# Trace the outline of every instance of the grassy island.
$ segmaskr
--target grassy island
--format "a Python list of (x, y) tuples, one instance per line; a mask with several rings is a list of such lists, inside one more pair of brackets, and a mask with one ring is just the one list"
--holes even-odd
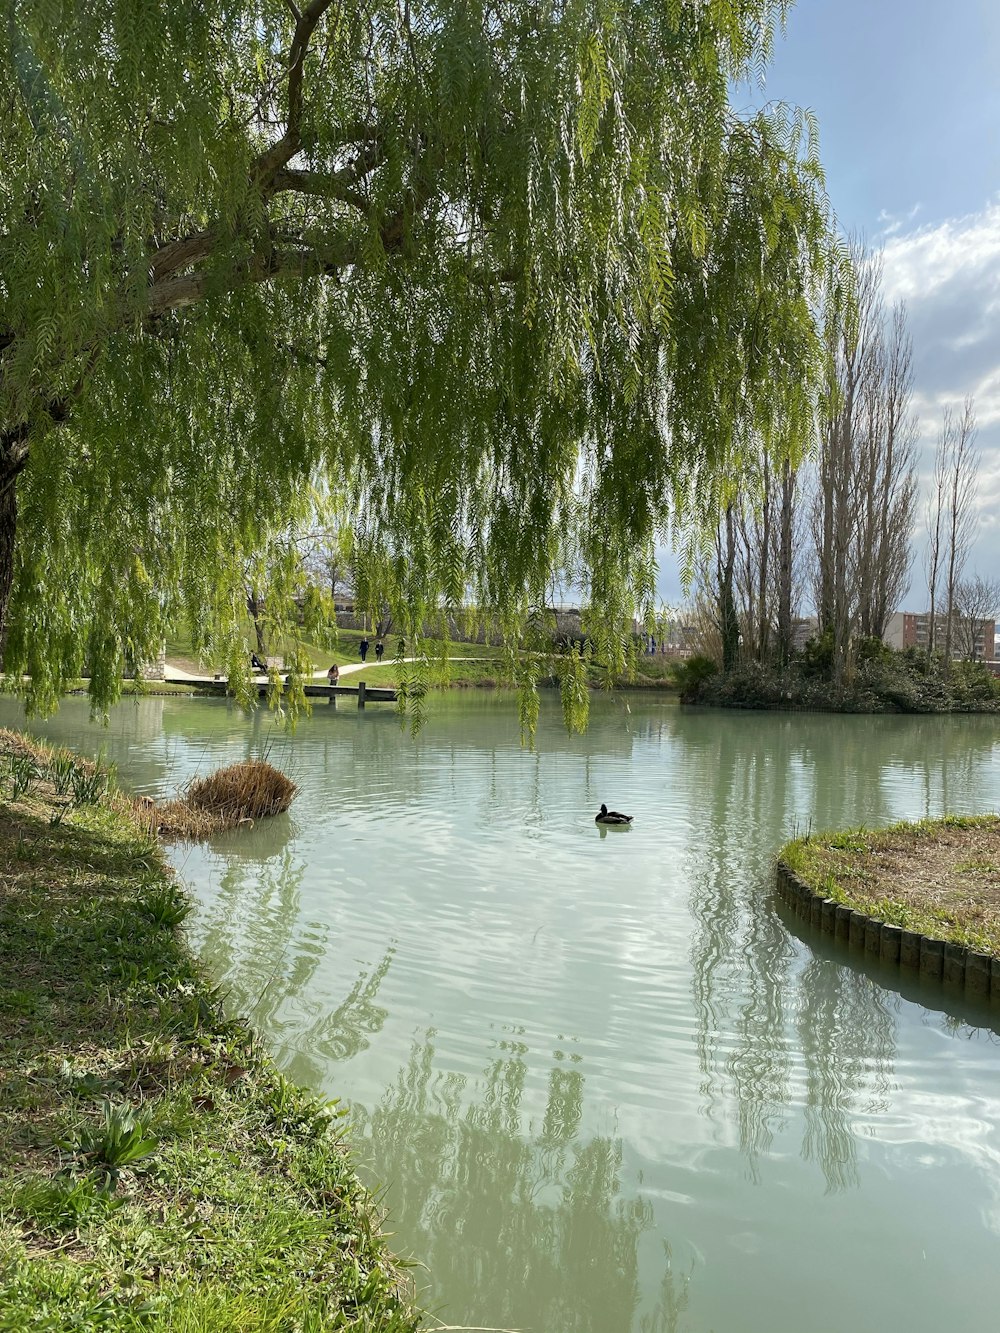
[(355, 1176), (343, 1145), (340, 1112), (294, 1087), (275, 1070), (242, 1020), (228, 1018), (177, 933), (188, 907), (156, 844), (95, 766), (6, 732), (0, 734), (0, 1270), (0, 1329), (171, 1329), (191, 1333), (340, 1329), (371, 1333), (409, 1333), (420, 1321), (381, 1234), (376, 1204)]
[(968, 817), (950, 816), (894, 825), (880, 830), (858, 829), (803, 837), (785, 845), (778, 859), (815, 892), (892, 925), (1000, 957), (1000, 815)]

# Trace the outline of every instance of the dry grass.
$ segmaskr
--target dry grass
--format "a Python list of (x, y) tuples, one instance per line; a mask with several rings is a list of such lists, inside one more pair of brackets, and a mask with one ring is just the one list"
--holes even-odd
[(190, 838), (201, 838), (287, 811), (298, 788), (292, 780), (264, 760), (250, 759), (223, 768), (205, 778), (193, 780), (179, 799), (154, 807), (151, 813), (160, 833)]
[(5, 728), (0, 728), (0, 753), (23, 756), (31, 759), (40, 765), (47, 764), (52, 754), (51, 747), (46, 746), (21, 733)]
[(877, 830), (860, 829), (803, 838), (783, 849), (781, 856), (811, 887), (881, 919), (948, 940), (954, 940), (1000, 956), (1000, 817), (950, 817)]

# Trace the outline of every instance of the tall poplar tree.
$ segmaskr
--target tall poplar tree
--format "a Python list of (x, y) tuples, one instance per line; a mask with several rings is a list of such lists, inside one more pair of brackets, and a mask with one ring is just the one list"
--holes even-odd
[(806, 436), (823, 357), (812, 312), (833, 245), (812, 125), (778, 106), (741, 117), (728, 102), (733, 82), (762, 71), (788, 0), (400, 0), (87, 0), (7, 0), (0, 30), (0, 604), (6, 672), (30, 674), (29, 703), (52, 707), (65, 677), (87, 672), (96, 705), (113, 701), (124, 662), (149, 655), (182, 607), (198, 632), (228, 646), (234, 676), (247, 666), (238, 627), (245, 613), (247, 567), (305, 506), (311, 480), (337, 494), (377, 559), (368, 595), (393, 607), (409, 641), (428, 609), (473, 596), (511, 634), (540, 600), (570, 523), (599, 643), (612, 658), (626, 617), (651, 601), (654, 539), (670, 519), (718, 517), (750, 441)]

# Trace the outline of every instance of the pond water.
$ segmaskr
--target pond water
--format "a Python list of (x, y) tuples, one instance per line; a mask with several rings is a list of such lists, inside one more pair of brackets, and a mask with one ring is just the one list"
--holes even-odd
[[(1000, 1014), (914, 983), (900, 996), (878, 969), (853, 967), (815, 938), (800, 938), (772, 896), (774, 852), (785, 838), (815, 828), (1000, 808), (1000, 725), (992, 718), (871, 718), (688, 711), (652, 695), (595, 698), (589, 733), (568, 738), (554, 706), (544, 705), (535, 753), (520, 748), (514, 703), (500, 694), (454, 692), (434, 700), (425, 731), (413, 741), (388, 710), (317, 709), (293, 737), (220, 701), (152, 699), (116, 708), (107, 732), (86, 725), (86, 705), (71, 702), (39, 733), (92, 752), (103, 744), (128, 787), (159, 796), (227, 761), (264, 751), (302, 786), (290, 817), (172, 855), (198, 904), (192, 941), (291, 1077), (350, 1105), (351, 1140), (369, 1181), (385, 1184), (396, 1251), (419, 1260), (423, 1299), (445, 1323), (569, 1333), (922, 1333), (995, 1327), (1000, 1293)], [(592, 818), (601, 800), (636, 816), (632, 830), (600, 832)], [(16, 705), (4, 702), (0, 721), (15, 721)]]

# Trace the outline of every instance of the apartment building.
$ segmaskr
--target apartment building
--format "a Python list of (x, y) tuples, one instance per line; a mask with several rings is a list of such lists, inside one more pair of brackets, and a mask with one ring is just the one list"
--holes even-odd
[[(997, 624), (993, 618), (976, 622), (973, 637), (972, 628), (965, 620), (954, 617), (952, 655), (954, 659), (971, 658), (991, 663), (997, 660), (995, 643)], [(895, 612), (890, 618), (884, 637), (885, 643), (897, 650), (913, 647), (927, 649), (931, 620), (930, 613)], [(947, 625), (947, 616), (935, 615), (935, 637), (937, 650), (943, 650)]]

